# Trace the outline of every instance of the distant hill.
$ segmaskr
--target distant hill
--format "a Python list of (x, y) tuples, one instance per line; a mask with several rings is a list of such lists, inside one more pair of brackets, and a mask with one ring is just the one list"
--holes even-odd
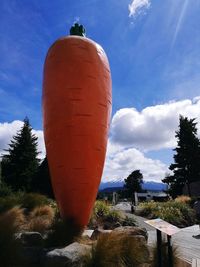
[[(99, 191), (103, 191), (112, 192), (118, 190), (119, 190), (124, 187), (124, 182), (120, 181), (118, 182), (103, 182), (100, 184)], [(145, 182), (145, 180), (142, 186), (142, 187), (144, 190), (153, 191), (162, 191), (167, 189), (167, 185), (162, 183), (151, 181)]]

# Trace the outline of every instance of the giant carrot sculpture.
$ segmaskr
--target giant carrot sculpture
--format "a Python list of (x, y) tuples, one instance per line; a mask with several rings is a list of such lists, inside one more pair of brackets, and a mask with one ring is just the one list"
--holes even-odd
[(111, 79), (109, 65), (106, 55), (102, 48), (98, 44), (84, 36), (84, 29), (82, 25), (75, 24), (70, 31), (71, 35), (57, 40), (50, 48), (46, 58), (44, 67), (43, 90), (43, 109), (44, 131), (45, 142), (54, 193), (60, 210), (61, 215), (64, 219), (73, 221), (78, 227), (82, 228), (87, 225), (96, 196), (102, 173), (105, 157), (111, 109)]

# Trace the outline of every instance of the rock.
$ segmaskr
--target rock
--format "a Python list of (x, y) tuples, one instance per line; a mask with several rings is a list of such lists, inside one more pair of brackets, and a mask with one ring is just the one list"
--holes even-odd
[(132, 226), (126, 226), (122, 227), (119, 227), (114, 229), (113, 232), (123, 233), (130, 236), (138, 236), (142, 235), (145, 239), (147, 242), (148, 238), (148, 234), (146, 229), (145, 228), (141, 228)]
[(112, 232), (112, 230), (97, 229), (95, 229), (92, 234), (91, 236), (91, 240), (97, 240), (100, 235), (102, 234), (106, 234)]
[[(111, 234), (111, 238), (116, 241), (117, 245), (121, 244), (122, 248), (122, 252), (123, 251), (123, 247), (128, 250), (128, 252), (131, 258), (133, 265), (142, 267), (145, 266), (149, 266), (143, 264), (148, 264), (150, 259), (150, 255), (149, 250), (147, 244), (147, 236), (146, 232), (142, 229), (137, 227), (131, 227), (127, 226), (125, 227), (120, 227), (113, 230)], [(122, 257), (123, 259), (123, 254)]]
[(87, 229), (86, 231), (85, 229), (82, 235), (83, 236), (88, 236), (90, 238), (92, 235), (94, 231), (95, 230), (91, 230)]
[(17, 241), (18, 241), (25, 247), (42, 247), (44, 244), (44, 240), (42, 236), (39, 232), (24, 232), (22, 233), (17, 233), (15, 237)]
[(46, 267), (69, 267), (67, 266), (74, 267), (81, 267), (83, 263), (83, 257), (89, 254), (91, 250), (91, 246), (82, 244), (77, 243), (79, 242), (75, 242), (64, 248), (59, 249), (55, 249), (51, 251), (47, 252), (46, 256), (45, 254), (44, 265)]
[(20, 266), (31, 266), (33, 265), (40, 266), (40, 262), (41, 263), (44, 256), (45, 252), (42, 247), (22, 247), (20, 251)]

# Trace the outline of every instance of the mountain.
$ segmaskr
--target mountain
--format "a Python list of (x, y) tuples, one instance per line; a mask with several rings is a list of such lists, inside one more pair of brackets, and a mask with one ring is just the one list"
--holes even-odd
[[(165, 190), (167, 189), (167, 185), (163, 183), (159, 182), (149, 181), (144, 181), (142, 187), (144, 190), (153, 191), (160, 191)], [(118, 189), (123, 188), (124, 184), (124, 182), (122, 181), (117, 181), (119, 182), (112, 181), (114, 182), (103, 182), (100, 184), (99, 191), (101, 191), (105, 189), (109, 189), (107, 190), (112, 191), (114, 190), (110, 188), (114, 188)]]

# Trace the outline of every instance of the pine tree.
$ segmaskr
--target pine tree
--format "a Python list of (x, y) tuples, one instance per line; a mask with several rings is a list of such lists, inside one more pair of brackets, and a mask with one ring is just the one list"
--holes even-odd
[(137, 170), (133, 171), (125, 180), (124, 178), (125, 183), (124, 187), (127, 189), (128, 197), (131, 197), (133, 203), (134, 197), (134, 192), (141, 192), (142, 190), (143, 176), (141, 172), (139, 171), (141, 170)]
[(168, 183), (174, 196), (179, 195), (184, 185), (187, 185), (189, 195), (191, 196), (190, 187), (190, 183), (196, 181), (200, 181), (200, 142), (197, 136), (197, 129), (195, 119), (189, 119), (186, 117), (180, 116), (179, 123), (179, 129), (176, 133), (175, 137), (178, 139), (177, 146), (174, 150), (177, 154), (174, 154), (174, 163), (170, 165), (169, 169), (173, 172), (173, 175), (167, 177), (162, 181)]
[(8, 149), (4, 151), (8, 152), (2, 157), (2, 164), (1, 162), (2, 170), (2, 178), (5, 183), (10, 186), (15, 191), (21, 190), (29, 192), (32, 191), (33, 180), (39, 165), (39, 160), (37, 157), (39, 153), (37, 151), (37, 138), (32, 132), (32, 127), (30, 126), (29, 119), (26, 117), (24, 120), (24, 124), (17, 134), (12, 139)]

